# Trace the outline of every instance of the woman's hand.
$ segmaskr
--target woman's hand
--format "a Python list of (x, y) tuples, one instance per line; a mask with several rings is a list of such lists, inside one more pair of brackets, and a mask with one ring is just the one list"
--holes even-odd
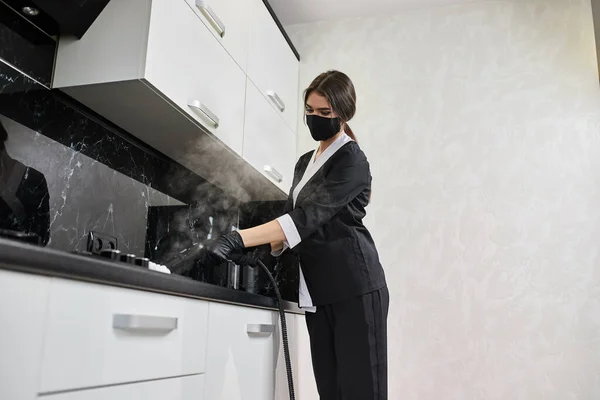
[(226, 262), (231, 261), (240, 266), (250, 266), (255, 267), (257, 263), (270, 253), (268, 246), (260, 246), (249, 249), (245, 248), (242, 238), (238, 232), (232, 232), (222, 236), (206, 245), (202, 250), (198, 261), (202, 266), (211, 267), (220, 265)]
[(200, 259), (201, 264), (208, 266), (216, 266), (228, 261), (235, 261), (244, 254), (244, 243), (239, 233), (235, 231), (224, 235), (206, 245), (202, 250), (202, 255)]

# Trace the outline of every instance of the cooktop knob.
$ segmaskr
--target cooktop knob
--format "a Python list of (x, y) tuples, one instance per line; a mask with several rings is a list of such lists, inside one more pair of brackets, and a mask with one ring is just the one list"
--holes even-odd
[(148, 268), (150, 260), (147, 258), (140, 257), (135, 259), (135, 264), (138, 266)]
[(105, 249), (100, 252), (100, 255), (108, 260), (117, 261), (120, 259), (121, 252), (119, 250), (111, 249)]
[(129, 263), (130, 264), (134, 264), (135, 262), (136, 256), (133, 254), (121, 254), (120, 258), (121, 262)]

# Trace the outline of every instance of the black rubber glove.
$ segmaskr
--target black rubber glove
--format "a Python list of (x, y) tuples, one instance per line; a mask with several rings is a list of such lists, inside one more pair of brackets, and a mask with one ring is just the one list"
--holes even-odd
[(270, 252), (270, 246), (269, 244), (267, 253), (265, 253), (265, 246), (257, 247), (251, 249), (247, 249), (241, 252), (240, 251), (236, 251), (231, 254), (231, 260), (238, 265), (243, 267), (246, 266), (255, 267), (258, 265), (258, 261), (264, 260), (266, 255)]
[(236, 262), (236, 259), (244, 255), (244, 246), (243, 241), (238, 232), (234, 231), (219, 237), (218, 239), (217, 239), (207, 244), (202, 250), (200, 259), (200, 263), (205, 266), (216, 266), (228, 261)]

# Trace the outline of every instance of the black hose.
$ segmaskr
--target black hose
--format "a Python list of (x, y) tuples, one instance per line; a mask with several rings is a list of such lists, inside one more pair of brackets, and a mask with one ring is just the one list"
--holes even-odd
[(289, 348), (286, 319), (283, 302), (276, 280), (262, 261), (257, 260), (258, 265), (264, 270), (271, 281), (272, 282), (277, 299), (280, 317), (282, 336), (284, 355), (286, 367), (289, 395), (290, 400), (295, 400), (295, 395), (294, 391), (293, 378)]

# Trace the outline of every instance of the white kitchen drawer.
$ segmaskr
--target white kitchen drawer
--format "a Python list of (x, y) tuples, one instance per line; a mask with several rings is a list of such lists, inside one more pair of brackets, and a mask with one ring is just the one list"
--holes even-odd
[(246, 108), (246, 115), (244, 131), (244, 140), (243, 155), (244, 159), (279, 186), (285, 193), (289, 192), (292, 183), (296, 153), (296, 136), (279, 115), (275, 112), (252, 82), (248, 81), (247, 85)]
[[(208, 306), (207, 302), (114, 287), (64, 280), (54, 280), (52, 284), (49, 299), (41, 374), (41, 393), (51, 392), (202, 373), (205, 369)], [(146, 321), (146, 317), (158, 317), (158, 320)]]
[[(272, 105), (284, 118), (289, 127), (295, 132), (297, 128), (297, 119), (299, 64), (294, 54), (269, 12), (261, 1), (252, 1), (252, 21), (250, 32), (250, 42), (247, 73), (250, 78)], [(285, 106), (283, 111), (276, 105), (277, 101), (272, 98), (276, 95)]]
[(144, 78), (189, 115), (200, 123), (235, 152), (241, 155), (244, 112), (245, 74), (201, 22), (185, 1), (153, 0), (151, 12), (145, 74)]
[(209, 308), (209, 347), (207, 355), (206, 389), (205, 398), (213, 400), (220, 399), (269, 400), (274, 398), (274, 370), (275, 366), (274, 353), (274, 339), (272, 331), (262, 334), (253, 332), (274, 330), (276, 322), (272, 311), (262, 310), (211, 302)]
[(67, 393), (44, 396), (43, 399), (56, 400), (204, 400), (204, 375), (194, 375), (185, 377), (152, 381), (85, 390)]
[(185, 0), (195, 12), (211, 32), (216, 40), (219, 41), (244, 71), (246, 71), (249, 42), (249, 38), (251, 15), (251, 2), (261, 0)]
[(36, 398), (39, 379), (39, 365), (41, 361), (45, 318), (50, 279), (45, 277), (22, 273), (18, 273), (0, 270), (0, 399), (21, 400), (32, 400)]

